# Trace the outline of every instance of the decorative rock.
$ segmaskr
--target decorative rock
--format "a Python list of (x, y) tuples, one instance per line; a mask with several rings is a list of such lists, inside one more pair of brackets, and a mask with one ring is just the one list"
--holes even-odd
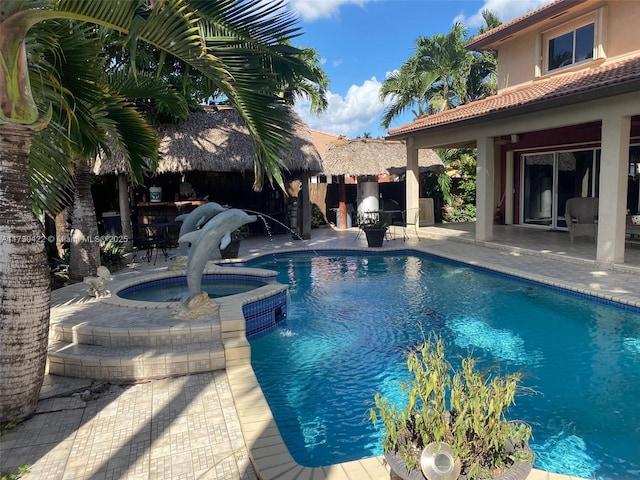
[(83, 282), (89, 285), (87, 292), (91, 295), (100, 298), (110, 296), (110, 293), (105, 287), (107, 283), (113, 280), (110, 273), (109, 268), (102, 266), (97, 268), (97, 277), (92, 276), (84, 277)]
[(189, 320), (195, 320), (210, 317), (218, 313), (219, 307), (215, 302), (211, 300), (206, 292), (201, 292), (188, 300), (177, 305), (172, 311), (171, 315), (173, 318)]

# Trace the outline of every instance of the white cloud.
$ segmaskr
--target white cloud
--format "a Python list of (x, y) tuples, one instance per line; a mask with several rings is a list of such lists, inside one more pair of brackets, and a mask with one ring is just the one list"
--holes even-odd
[(481, 14), (483, 10), (489, 10), (495, 13), (500, 20), (505, 23), (517, 17), (540, 7), (545, 4), (549, 4), (551, 0), (485, 0), (484, 5), (474, 14), (469, 17), (460, 16), (455, 19), (462, 21), (468, 28), (475, 29), (484, 25), (484, 20)]
[(336, 17), (341, 6), (345, 4), (353, 4), (362, 6), (370, 0), (289, 0), (289, 4), (292, 9), (298, 13), (302, 20), (310, 22), (323, 18), (332, 18)]
[[(310, 128), (351, 138), (361, 135), (366, 131), (372, 132), (379, 129), (380, 117), (386, 106), (379, 100), (379, 94), (381, 83), (373, 76), (371, 79), (364, 81), (362, 85), (351, 85), (345, 97), (329, 92), (327, 96), (328, 100), (328, 107), (324, 113), (317, 115), (310, 113), (308, 103), (298, 102), (295, 107), (295, 111), (300, 115)], [(378, 135), (373, 133), (374, 137)]]

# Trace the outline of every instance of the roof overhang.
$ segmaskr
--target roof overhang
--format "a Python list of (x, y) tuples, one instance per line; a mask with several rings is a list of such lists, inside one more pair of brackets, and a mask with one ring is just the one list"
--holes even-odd
[(502, 24), (495, 28), (473, 38), (464, 48), (475, 51), (493, 50), (496, 44), (522, 32), (532, 26), (537, 25), (547, 20), (553, 20), (559, 16), (566, 14), (585, 3), (592, 0), (557, 0), (513, 20)]
[[(603, 70), (600, 78), (597, 72), (590, 76), (580, 77), (555, 89), (553, 83), (547, 86), (548, 92), (544, 92), (537, 98), (520, 102), (519, 98), (527, 98), (527, 94), (537, 91), (539, 87), (537, 83), (509, 92), (502, 93), (443, 112), (419, 119), (409, 124), (391, 130), (386, 138), (390, 140), (407, 139), (421, 134), (442, 132), (452, 129), (476, 126), (489, 122), (498, 121), (553, 109), (582, 104), (632, 93), (640, 93), (640, 57), (626, 62), (622, 62), (619, 67)], [(501, 102), (507, 103), (502, 107)]]

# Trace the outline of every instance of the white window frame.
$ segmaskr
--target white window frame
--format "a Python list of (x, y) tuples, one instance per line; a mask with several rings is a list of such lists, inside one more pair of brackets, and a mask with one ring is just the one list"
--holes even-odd
[[(595, 11), (572, 20), (552, 29), (542, 32), (542, 42), (541, 69), (544, 74), (553, 74), (559, 72), (589, 63), (599, 58), (603, 58), (603, 49), (601, 39), (603, 38), (602, 31), (602, 21), (603, 9)], [(574, 61), (565, 66), (549, 69), (549, 45), (551, 41), (568, 33), (573, 33), (574, 37), (573, 48), (573, 53)], [(582, 27), (589, 25), (594, 24), (593, 54), (591, 58), (575, 62), (575, 32)]]

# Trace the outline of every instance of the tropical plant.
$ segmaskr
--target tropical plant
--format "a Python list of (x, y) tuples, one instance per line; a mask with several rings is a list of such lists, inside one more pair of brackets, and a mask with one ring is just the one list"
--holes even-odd
[[(431, 37), (421, 37), (417, 39), (414, 52), (397, 71), (388, 76), (383, 83), (380, 92), (381, 101), (391, 100), (389, 106), (385, 112), (381, 121), (383, 127), (388, 128), (393, 120), (411, 108), (415, 118), (438, 112), (491, 95), (496, 92), (496, 83), (497, 62), (493, 53), (477, 53), (466, 50), (465, 46), (469, 39), (465, 26), (457, 21), (448, 34), (436, 34)], [(491, 11), (482, 11), (487, 27), (480, 29), (480, 33), (501, 23)]]
[(30, 466), (28, 465), (23, 465), (18, 468), (18, 472), (14, 474), (2, 475), (0, 478), (0, 480), (17, 480), (21, 478), (25, 475), (30, 471)]
[(379, 95), (381, 100), (384, 101), (391, 98), (391, 102), (385, 111), (380, 124), (387, 129), (393, 120), (411, 108), (415, 119), (427, 114), (429, 106), (426, 96), (426, 92), (435, 79), (435, 75), (430, 72), (418, 70), (417, 65), (417, 58), (411, 57), (404, 62), (400, 69), (389, 74), (382, 84)]
[(471, 222), (476, 220), (476, 206), (471, 204), (453, 203), (452, 205), (448, 205), (444, 207), (443, 220), (447, 222), (457, 223), (464, 222)]
[(321, 210), (319, 206), (315, 204), (312, 204), (311, 227), (314, 228), (324, 225), (327, 223), (324, 215)]
[[(296, 99), (300, 98), (307, 99), (310, 104), (310, 110), (312, 113), (319, 114), (326, 110), (328, 103), (326, 96), (329, 85), (329, 80), (325, 72), (321, 67), (321, 57), (319, 52), (312, 48), (307, 47), (300, 49), (299, 59), (306, 65), (311, 75), (307, 77), (298, 74), (291, 82), (281, 85), (282, 94), (289, 107), (293, 107)], [(290, 42), (285, 42), (286, 45), (290, 45)]]
[(380, 419), (384, 425), (383, 452), (399, 453), (409, 472), (420, 466), (420, 456), (425, 447), (434, 442), (443, 442), (451, 446), (455, 456), (461, 463), (461, 473), (466, 479), (492, 478), (495, 472), (504, 470), (518, 460), (533, 462), (533, 455), (526, 445), (531, 435), (531, 427), (524, 423), (508, 421), (504, 414), (513, 403), (523, 375), (519, 373), (500, 375), (494, 370), (478, 371), (476, 360), (470, 356), (463, 358), (459, 369), (454, 369), (447, 359), (443, 340), (435, 337), (424, 342), (409, 352), (406, 364), (412, 380), (401, 387), (406, 396), (406, 403), (402, 409), (390, 404), (388, 399), (377, 393), (374, 398), (375, 408), (370, 409), (370, 418), (375, 425)]
[(391, 222), (391, 213), (379, 212), (381, 213), (365, 213), (361, 216), (360, 221), (360, 228), (364, 230), (371, 229), (387, 229)]
[(111, 272), (121, 268), (125, 262), (125, 254), (124, 245), (120, 242), (112, 240), (102, 240), (99, 242), (100, 256), (100, 260), (101, 266), (107, 267)]
[[(297, 35), (296, 17), (280, 1), (242, 0), (120, 0), (114, 9), (114, 3), (82, 0), (0, 0), (0, 173), (0, 289), (4, 293), (0, 313), (0, 425), (15, 418), (28, 416), (34, 411), (44, 376), (48, 331), (50, 299), (49, 270), (45, 253), (31, 208), (28, 166), (35, 132), (55, 123), (51, 104), (63, 101), (58, 87), (58, 95), (34, 97), (35, 76), (29, 74), (29, 65), (40, 65), (40, 79), (55, 86), (56, 79), (45, 62), (39, 64), (38, 48), (50, 39), (33, 28), (37, 25), (65, 19), (105, 26), (122, 34), (133, 52), (139, 41), (148, 43), (199, 71), (221, 91), (241, 115), (254, 142), (256, 188), (260, 187), (265, 177), (282, 185), (282, 154), (290, 143), (290, 124), (285, 101), (278, 93), (278, 87), (284, 84), (293, 84), (298, 75), (311, 78), (313, 74), (299, 57), (299, 50), (293, 47), (281, 48), (280, 43)], [(62, 169), (67, 168), (64, 148), (60, 148), (60, 136), (67, 126), (58, 125), (49, 142), (41, 144), (42, 183), (55, 182)], [(69, 118), (73, 118), (73, 104), (66, 104)]]
[[(188, 111), (186, 100), (163, 80), (151, 76), (146, 72), (133, 72), (132, 68), (121, 67), (116, 70), (104, 66), (113, 64), (112, 59), (103, 55), (103, 42), (105, 38), (123, 42), (119, 38), (93, 26), (81, 28), (68, 22), (60, 22), (60, 27), (52, 32), (52, 38), (57, 39), (57, 52), (52, 52), (50, 64), (54, 65), (62, 90), (69, 93), (68, 103), (75, 105), (74, 111), (78, 112), (73, 119), (66, 120), (69, 125), (69, 142), (60, 145), (73, 161), (73, 208), (70, 253), (69, 277), (73, 280), (80, 280), (86, 276), (95, 275), (100, 262), (100, 249), (97, 241), (98, 230), (95, 208), (91, 192), (92, 174), (89, 167), (97, 155), (110, 156), (117, 150), (127, 166), (127, 170), (134, 182), (140, 182), (144, 173), (154, 169), (158, 153), (158, 142), (156, 134), (139, 110), (150, 110), (150, 105), (161, 106), (164, 111), (176, 118), (186, 118)], [(54, 114), (64, 119), (66, 111), (54, 104)]]
[(467, 222), (475, 220), (476, 212), (475, 202), (476, 198), (476, 157), (475, 150), (469, 149), (438, 149), (437, 153), (445, 165), (446, 170), (445, 174), (440, 175), (438, 179), (449, 181), (440, 183), (444, 200), (443, 213), (443, 220), (450, 222)]

